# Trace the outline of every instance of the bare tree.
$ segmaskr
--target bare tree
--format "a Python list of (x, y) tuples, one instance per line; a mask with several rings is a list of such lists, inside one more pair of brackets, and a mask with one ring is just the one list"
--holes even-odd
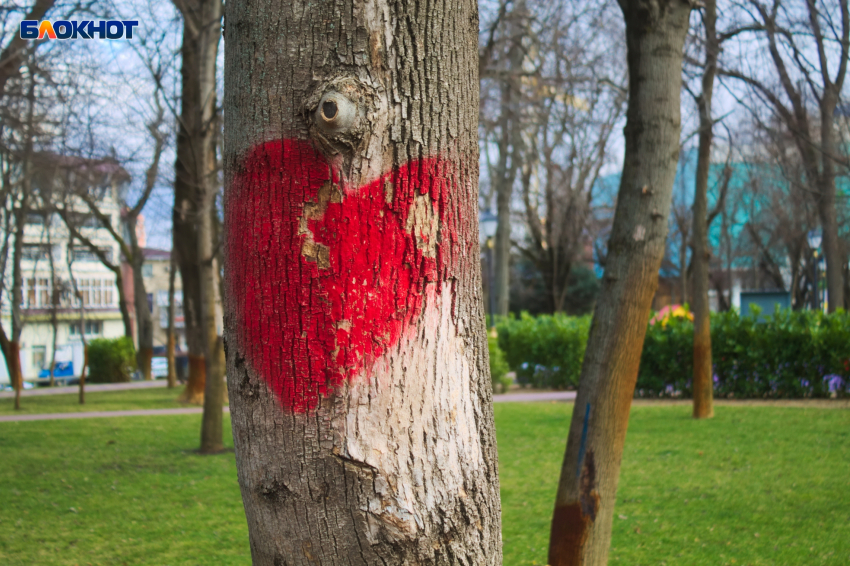
[(177, 265), (176, 264), (174, 250), (172, 250), (169, 266), (168, 310), (167, 347), (166, 345), (167, 368), (167, 375), (168, 387), (172, 388), (176, 387), (177, 376), (176, 371), (176, 361), (175, 357), (176, 353), (175, 310), (175, 285)]
[[(10, 37), (4, 39), (0, 56), (0, 99), (6, 94), (6, 86), (9, 80), (20, 77), (22, 68), (27, 58), (27, 54), (32, 48), (32, 44), (21, 37), (19, 33), (12, 33)], [(22, 18), (26, 20), (42, 20), (47, 13), (53, 8), (56, 0), (36, 0)]]
[(79, 307), (79, 315), (78, 322), (83, 350), (83, 362), (80, 371), (78, 386), (78, 400), (80, 404), (85, 404), (85, 394), (86, 372), (88, 368), (88, 346), (86, 338), (85, 315), (85, 301), (73, 271), (74, 252), (73, 254), (74, 237), (69, 237), (66, 254), (66, 264), (71, 284), (71, 288), (74, 297)]
[[(739, 69), (722, 69), (722, 74), (742, 81), (753, 89), (763, 103), (767, 104), (793, 135), (805, 172), (806, 183), (816, 203), (823, 232), (823, 246), (827, 264), (827, 285), (829, 296), (829, 310), (833, 311), (844, 304), (843, 270), (845, 261), (840, 245), (836, 207), (836, 177), (839, 164), (847, 160), (840, 155), (834, 115), (840, 101), (850, 57), (850, 11), (847, 0), (807, 0), (805, 10), (790, 9), (779, 0), (766, 3), (759, 0), (750, 0), (747, 4), (754, 19), (747, 29), (765, 39), (769, 56), (779, 87), (775, 88), (756, 72)], [(817, 106), (813, 111), (810, 99)]]
[[(490, 124), (484, 119), (485, 143), (492, 137), (497, 153), (496, 163), (490, 168), (488, 177), (496, 200), (497, 227), (494, 245), (494, 287), (491, 291), (494, 295), (497, 315), (507, 315), (509, 308), (511, 237), (511, 207), (514, 188), (523, 160), (524, 99), (522, 89), (522, 80), (527, 46), (522, 42), (529, 39), (531, 19), (526, 0), (504, 0), (499, 7), (497, 15), (489, 31), (488, 38), (479, 55), (479, 68), (482, 77), (490, 79), (497, 94), (498, 104), (496, 119)], [(484, 149), (489, 156), (489, 148)]]
[(201, 435), (201, 453), (217, 453), (223, 449), (222, 406), (225, 391), (222, 359), (223, 347), (217, 324), (220, 300), (219, 267), (217, 252), (215, 203), (219, 185), (216, 152), (217, 130), (220, 124), (217, 118), (216, 91), (216, 66), (223, 6), (220, 0), (174, 0), (183, 17), (182, 75), (182, 89), (177, 148), (173, 226), (174, 244), (181, 270), (185, 327), (189, 352), (189, 378), (183, 398), (190, 403), (203, 400), (204, 410)]
[(536, 72), (525, 80), (526, 105), (530, 107), (524, 152), (519, 154), (522, 166), (521, 182), (527, 237), (517, 243), (518, 249), (539, 269), (545, 283), (549, 308), (552, 312), (564, 311), (572, 266), (581, 258), (590, 239), (587, 232), (592, 203), (602, 168), (608, 161), (609, 142), (616, 125), (621, 121), (627, 89), (618, 85), (626, 75), (617, 60), (618, 48), (601, 49), (598, 45), (621, 29), (603, 24), (614, 5), (603, 4), (596, 10), (579, 9), (572, 14), (562, 7), (562, 12), (546, 19), (548, 28), (537, 31), (531, 62)]
[[(36, 103), (37, 81), (34, 73), (35, 65), (30, 55), (27, 61), (27, 70), (25, 79), (21, 83), (20, 88), (25, 94), (21, 98), (20, 109), (24, 115), (23, 120), (19, 121), (17, 134), (18, 152), (8, 145), (8, 139), (4, 139), (4, 148), (7, 160), (17, 162), (16, 174), (14, 179), (10, 168), (4, 178), (4, 199), (8, 199), (10, 209), (4, 208), (4, 212), (8, 217), (6, 224), (7, 230), (12, 230), (12, 281), (9, 298), (11, 314), (11, 325), (9, 334), (0, 324), (0, 344), (15, 394), (15, 410), (20, 409), (20, 396), (23, 385), (23, 378), (20, 357), (20, 338), (24, 327), (22, 259), (26, 224), (29, 214), (33, 190), (32, 179), (33, 163), (39, 118), (37, 114)], [(6, 255), (9, 249), (4, 243), (4, 254), (3, 263), (6, 268)], [(4, 106), (4, 113), (8, 116), (14, 107)]]
[[(102, 210), (97, 192), (91, 189), (98, 184), (97, 176), (100, 172), (95, 161), (89, 175), (84, 174), (84, 167), (76, 167), (71, 171), (66, 171), (67, 179), (66, 188), (69, 193), (62, 203), (57, 205), (57, 211), (73, 236), (83, 244), (108, 268), (115, 274), (127, 336), (132, 336), (132, 326), (129, 321), (129, 312), (127, 308), (121, 263), (122, 259), (130, 266), (133, 283), (133, 299), (138, 347), (137, 362), (144, 379), (151, 379), (151, 361), (153, 353), (153, 328), (143, 276), (144, 252), (138, 238), (137, 228), (140, 216), (152, 193), (156, 183), (161, 156), (168, 136), (162, 129), (164, 121), (164, 110), (156, 93), (155, 100), (157, 110), (155, 117), (147, 126), (153, 142), (153, 154), (145, 176), (143, 188), (135, 203), (127, 203), (125, 199), (128, 192), (126, 186), (118, 191), (124, 198), (120, 199), (122, 210), (122, 226), (117, 226), (113, 216)], [(83, 233), (80, 223), (93, 217), (98, 225), (106, 230), (119, 247), (122, 257), (114, 258)], [(79, 213), (80, 205), (85, 212), (82, 217)]]
[(656, 290), (659, 269), (664, 250), (673, 184), (678, 161), (680, 128), (680, 98), (684, 42), (692, 4), (681, 0), (620, 0), (626, 24), (626, 42), (628, 50), (629, 96), (625, 134), (626, 150), (616, 210), (608, 248), (600, 298), (595, 308), (557, 494), (550, 538), (549, 565), (556, 566), (585, 564), (602, 565), (607, 563), (618, 478), (628, 420), (652, 298)]

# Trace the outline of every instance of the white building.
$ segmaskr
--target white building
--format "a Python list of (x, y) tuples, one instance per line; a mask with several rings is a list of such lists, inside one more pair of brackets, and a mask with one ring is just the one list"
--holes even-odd
[[(77, 239), (69, 249), (70, 231), (58, 213), (50, 211), (43, 199), (60, 199), (61, 187), (87, 179), (100, 211), (109, 217), (113, 228), (119, 234), (123, 233), (118, 193), (126, 189), (129, 176), (115, 161), (71, 158), (49, 154), (39, 154), (42, 165), (35, 179), (36, 189), (31, 209), (26, 220), (21, 261), (23, 284), (23, 328), (20, 340), (20, 350), (22, 373), (26, 381), (44, 380), (52, 358), (54, 318), (58, 321), (56, 328), (56, 374), (60, 376), (79, 376), (82, 364), (82, 332), (89, 339), (103, 337), (110, 338), (124, 336), (124, 330), (115, 273), (104, 265), (92, 250)], [(78, 199), (68, 200), (69, 218), (80, 233), (98, 247), (114, 265), (120, 265), (121, 259), (119, 247), (106, 228), (90, 215), (86, 205)], [(11, 332), (11, 297), (14, 235), (10, 235), (0, 320), (8, 336)], [(0, 363), (0, 384), (10, 381), (4, 359)], [(56, 289), (55, 296), (51, 284), (51, 255)], [(76, 299), (73, 282), (83, 301)], [(81, 301), (84, 321), (80, 324)]]

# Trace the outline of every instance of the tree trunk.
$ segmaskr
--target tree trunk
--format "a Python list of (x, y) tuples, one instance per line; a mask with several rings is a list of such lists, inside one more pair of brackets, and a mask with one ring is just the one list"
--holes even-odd
[(175, 254), (172, 249), (171, 260), (169, 266), (168, 315), (167, 342), (166, 356), (167, 358), (167, 376), (168, 388), (175, 388), (177, 379), (175, 354), (176, 346), (175, 321), (175, 292), (176, 270)]
[(835, 122), (835, 113), (838, 97), (832, 88), (828, 88), (821, 100), (821, 171), (819, 181), (818, 210), (821, 222), (823, 238), (822, 242), (826, 263), (826, 278), (828, 297), (827, 311), (831, 313), (844, 306), (844, 264), (846, 260), (842, 253), (836, 207), (836, 170), (835, 157), (841, 152), (836, 141)]
[[(193, 238), (181, 243), (180, 257), (186, 264), (189, 257), (194, 265), (190, 267), (197, 279), (197, 294), (191, 298), (195, 325), (194, 346), (202, 358), (195, 363), (203, 366), (205, 380), (203, 392), (203, 413), (200, 452), (206, 455), (223, 451), (222, 408), (224, 387), (222, 369), (217, 353), (221, 348), (217, 327), (218, 271), (216, 265), (213, 220), (216, 191), (216, 90), (216, 61), (221, 34), (220, 27), (223, 6), (220, 0), (196, 0), (188, 2), (175, 2), (184, 18), (183, 63), (182, 67), (183, 99), (180, 135), (177, 143), (183, 142), (184, 153), (178, 155), (178, 161), (183, 171), (184, 191), (180, 198), (181, 223), (191, 218)], [(184, 310), (187, 303), (186, 277), (184, 277)], [(190, 363), (190, 382), (187, 386), (187, 393), (191, 392), (192, 368)], [(188, 241), (194, 241), (195, 249), (188, 249)]]
[(707, 218), (708, 213), (707, 196), (713, 132), (713, 120), (711, 114), (714, 82), (719, 51), (719, 46), (716, 30), (716, 0), (705, 0), (703, 18), (705, 30), (705, 65), (702, 78), (702, 95), (697, 100), (700, 121), (699, 142), (693, 210), (693, 311), (694, 315), (693, 370), (693, 418), (713, 418), (713, 378), (710, 327), (710, 313), (708, 293), (710, 284), (710, 255)]
[(500, 506), (486, 339), (482, 308), (477, 221), (478, 20), (473, 0), (448, 2), (349, 0), (337, 5), (277, 0), (227, 2), (225, 76), (225, 222), (227, 375), (238, 475), (247, 516), (253, 565), (383, 565), (388, 564), (501, 565)]
[(23, 380), (20, 359), (20, 346), (18, 341), (13, 340), (9, 343), (9, 347), (4, 352), (6, 359), (7, 367), (9, 371), (10, 381), (15, 393), (14, 409), (17, 410), (21, 409), (20, 402), (21, 393), (23, 386)]
[(88, 347), (85, 338), (82, 338), (84, 352), (83, 363), (80, 376), (79, 385), (79, 404), (85, 404), (85, 388), (86, 374), (88, 363)]
[(682, 0), (620, 0), (626, 23), (629, 77), (629, 101), (625, 131), (625, 159), (600, 296), (591, 327), (557, 493), (550, 540), (549, 565), (603, 565), (607, 563), (618, 478), (629, 415), (652, 299), (656, 289), (667, 232), (667, 223), (679, 151), (681, 75), (684, 39), (688, 28), (690, 5)]
[[(137, 261), (133, 267), (134, 291), (134, 301), (136, 314), (137, 336), (139, 348), (137, 354), (137, 363), (144, 379), (148, 380), (152, 379), (151, 368), (153, 353), (153, 325), (142, 274), (142, 267), (143, 261)], [(141, 256), (142, 250), (137, 248), (136, 252)]]
[(11, 299), (11, 332), (8, 340), (2, 340), (7, 346), (3, 350), (12, 385), (15, 391), (15, 410), (20, 410), (20, 397), (23, 386), (23, 379), (20, 358), (20, 339), (23, 328), (23, 286), (22, 259), (26, 220), (28, 216), (30, 199), (32, 188), (31, 183), (32, 171), (34, 107), (35, 103), (35, 81), (30, 79), (27, 99), (28, 103), (26, 116), (27, 134), (25, 141), (20, 201), (19, 205), (12, 210), (15, 223)]
[(50, 320), (52, 336), (50, 366), (49, 367), (49, 384), (52, 388), (55, 384), (55, 364), (58, 333), (58, 313), (61, 298), (57, 284), (56, 270), (52, 239), (51, 220), (51, 214), (46, 213), (44, 216), (44, 225), (48, 227), (47, 234), (47, 240), (49, 252), (48, 256), (50, 272), (50, 294), (51, 298), (50, 313)]
[(116, 279), (115, 283), (118, 293), (119, 308), (122, 318), (125, 336), (132, 340), (133, 336), (133, 326), (128, 305), (129, 302), (126, 295), (126, 291), (124, 284), (123, 276), (119, 265), (112, 271), (115, 273)]
[(189, 373), (187, 385), (179, 399), (186, 403), (203, 404), (206, 384), (206, 337), (203, 325), (202, 274), (201, 259), (197, 256), (201, 246), (199, 228), (202, 221), (202, 206), (214, 169), (215, 63), (220, 38), (221, 0), (174, 1), (184, 19), (183, 43), (181, 48), (182, 66), (181, 114), (176, 147), (177, 155), (175, 167), (175, 206), (173, 216), (173, 241), (181, 271), (185, 328), (189, 360)]
[[(520, 41), (523, 29), (511, 29), (515, 33), (508, 55), (510, 68), (506, 71), (508, 75), (502, 86), (502, 139), (500, 143), (500, 158), (497, 182), (497, 228), (495, 236), (495, 275), (494, 286), (497, 315), (505, 316), (509, 313), (510, 300), (511, 208), (513, 188), (522, 154), (522, 134), (519, 108), (521, 103), (521, 96), (519, 75), (522, 69), (523, 50)], [(521, 1), (514, 12), (524, 11), (524, 3)]]
[(134, 302), (136, 314), (136, 325), (138, 349), (137, 356), (137, 363), (142, 374), (144, 380), (152, 380), (151, 366), (153, 354), (153, 324), (150, 305), (149, 306), (143, 275), (144, 253), (138, 242), (136, 231), (137, 220), (131, 216), (127, 221), (129, 240), (129, 246), (132, 256), (129, 260), (132, 269)]
[[(199, 228), (199, 245), (198, 256), (202, 261), (200, 270), (201, 274), (202, 324), (205, 340), (206, 380), (204, 398), (200, 452), (206, 454), (218, 453), (224, 450), (223, 434), (224, 369), (221, 358), (222, 339), (217, 330), (217, 310), (219, 283), (218, 262), (215, 257), (213, 222), (215, 193), (209, 190)], [(210, 63), (215, 66), (215, 58)]]

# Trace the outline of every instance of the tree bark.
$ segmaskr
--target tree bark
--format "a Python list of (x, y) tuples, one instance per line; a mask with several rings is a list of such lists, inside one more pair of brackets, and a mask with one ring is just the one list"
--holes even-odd
[(690, 5), (682, 0), (620, 0), (625, 19), (629, 75), (629, 101), (625, 134), (625, 159), (600, 296), (592, 322), (555, 503), (549, 551), (550, 566), (603, 565), (607, 563), (618, 478), (629, 415), (652, 298), (655, 292), (667, 233), (667, 221), (679, 152), (681, 75), (684, 39), (688, 28)]
[(705, 37), (705, 63), (702, 79), (702, 93), (697, 101), (700, 122), (698, 154), (693, 211), (693, 311), (694, 315), (693, 370), (693, 417), (699, 419), (713, 417), (713, 380), (710, 325), (710, 313), (708, 293), (710, 284), (710, 251), (708, 243), (708, 209), (707, 198), (713, 129), (713, 120), (711, 114), (714, 82), (719, 52), (719, 43), (716, 31), (716, 0), (705, 0), (703, 14)]
[[(219, 283), (219, 275), (218, 262), (215, 257), (213, 221), (215, 212), (214, 205), (215, 193), (209, 190), (202, 206), (203, 213), (199, 229), (199, 244), (198, 257), (202, 259), (201, 270), (202, 328), (204, 333), (206, 369), (207, 379), (205, 385), (200, 453), (215, 454), (224, 450), (223, 437), (223, 407), (225, 386), (224, 381), (224, 368), (221, 354), (223, 346), (222, 339), (217, 330), (217, 311)], [(215, 66), (215, 58), (210, 63)], [(214, 93), (214, 82), (212, 86)]]
[(78, 396), (79, 404), (85, 404), (85, 390), (86, 374), (88, 363), (88, 347), (85, 338), (82, 338), (83, 344), (83, 363), (80, 376)]
[(203, 404), (207, 378), (207, 362), (204, 355), (209, 345), (204, 326), (203, 276), (210, 270), (204, 270), (199, 252), (204, 245), (199, 226), (204, 222), (204, 208), (208, 193), (212, 191), (215, 168), (215, 121), (216, 105), (215, 92), (216, 60), (220, 38), (221, 0), (174, 0), (175, 5), (180, 11), (184, 21), (181, 76), (182, 80), (181, 114), (177, 139), (175, 173), (175, 204), (173, 216), (173, 241), (180, 267), (182, 283), (184, 318), (189, 360), (188, 382), (179, 400), (190, 403)]
[(167, 345), (166, 351), (167, 363), (167, 378), (168, 388), (175, 388), (177, 380), (175, 352), (176, 348), (175, 317), (175, 290), (176, 272), (177, 266), (175, 260), (175, 254), (173, 249), (169, 266), (168, 312)]
[[(827, 310), (831, 313), (844, 307), (844, 265), (847, 256), (842, 253), (836, 206), (836, 157), (841, 152), (836, 140), (835, 121), (835, 112), (839, 97), (833, 86), (829, 84), (820, 101), (821, 169), (818, 184), (819, 193), (817, 201), (823, 236), (822, 242), (826, 263), (826, 278), (828, 297)], [(844, 24), (850, 28), (850, 24)]]
[(247, 517), (253, 565), (501, 564), (500, 506), (486, 339), (482, 305), (477, 222), (478, 20), (476, 2), (356, 0), (317, 4), (299, 0), (228, 1), (225, 34), (225, 263), (227, 372), (238, 474)]
[(153, 354), (153, 325), (143, 276), (144, 254), (136, 239), (133, 225), (129, 228), (134, 232), (130, 235), (132, 254), (132, 272), (134, 291), (134, 302), (136, 317), (136, 329), (138, 345), (137, 363), (144, 379), (149, 380), (153, 379), (151, 367)]
[[(518, 170), (518, 164), (522, 157), (522, 127), (519, 108), (521, 104), (520, 75), (522, 68), (523, 51), (520, 40), (524, 31), (511, 20), (509, 30), (514, 33), (508, 55), (509, 68), (507, 77), (502, 86), (501, 131), (499, 167), (497, 173), (497, 226), (494, 251), (495, 261), (494, 289), (497, 315), (505, 316), (509, 313), (510, 301), (511, 207), (514, 185)], [(513, 10), (517, 14), (525, 13), (524, 1)]]

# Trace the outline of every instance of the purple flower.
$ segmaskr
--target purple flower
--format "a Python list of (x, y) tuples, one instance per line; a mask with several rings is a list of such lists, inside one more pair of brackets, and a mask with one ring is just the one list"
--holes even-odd
[(830, 393), (839, 391), (844, 388), (844, 380), (840, 375), (830, 374), (832, 375), (827, 375), (823, 378), (827, 385)]

